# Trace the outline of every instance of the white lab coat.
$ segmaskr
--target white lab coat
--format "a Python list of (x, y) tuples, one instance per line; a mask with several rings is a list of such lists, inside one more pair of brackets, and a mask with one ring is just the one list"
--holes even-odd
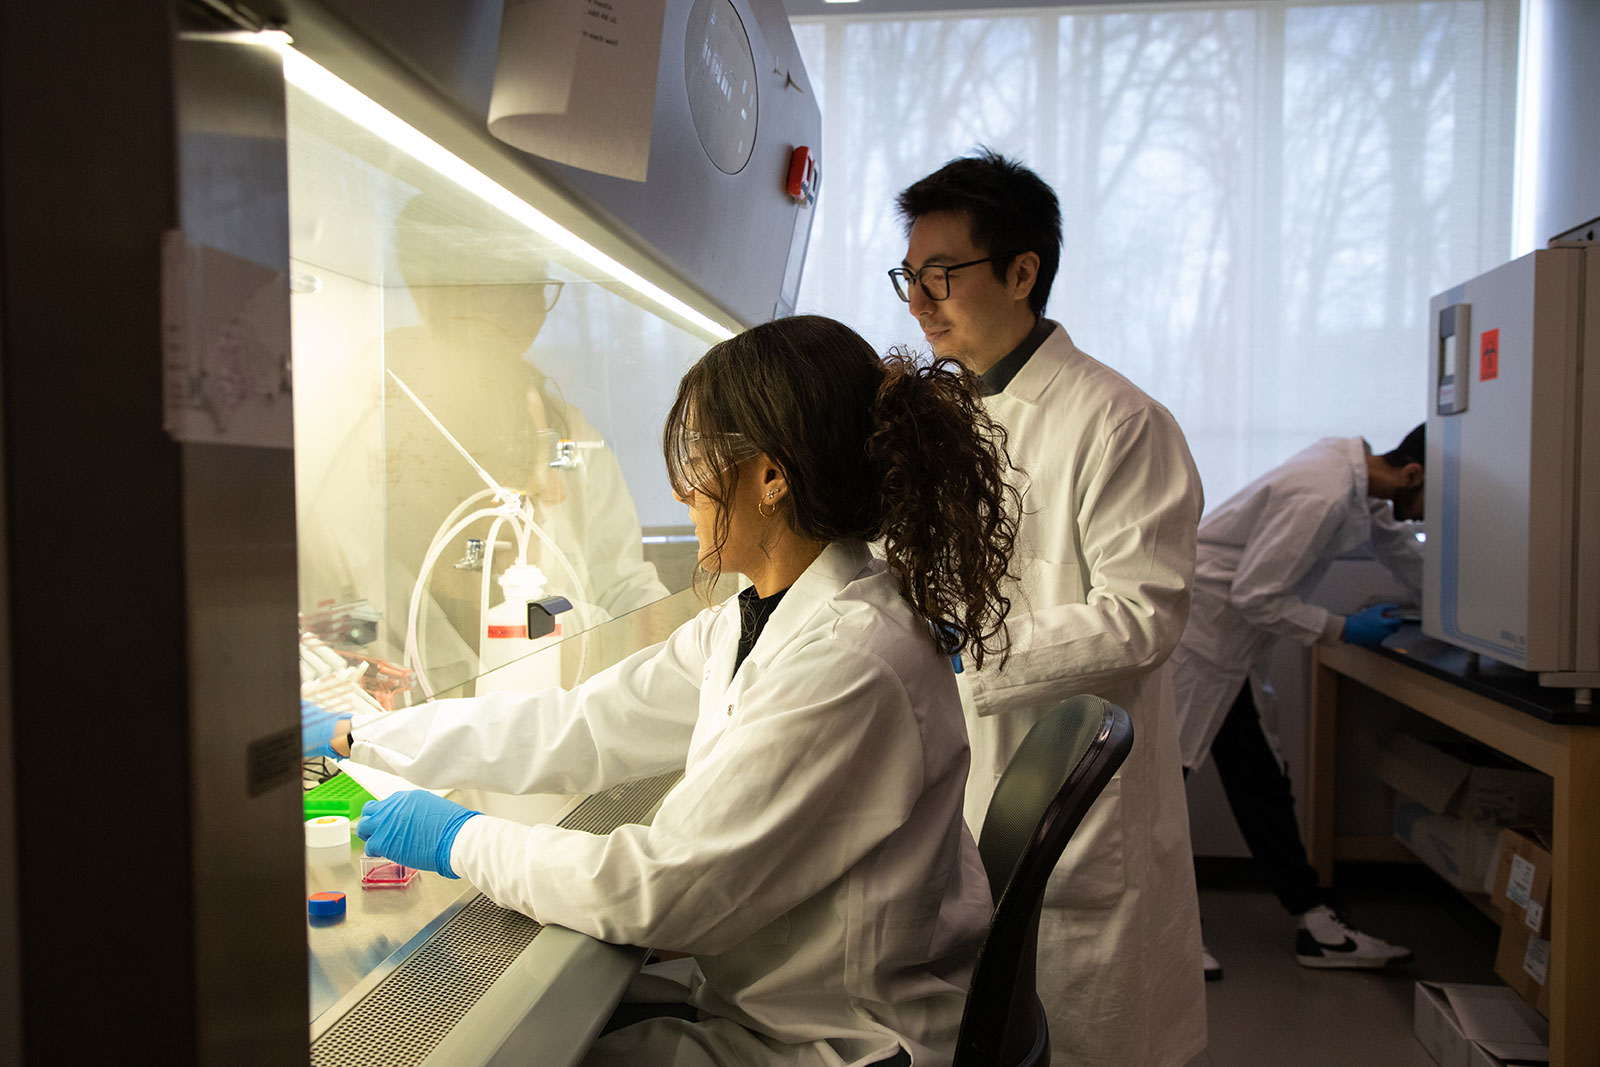
[(1164, 1067), (1184, 1064), (1205, 1045), (1205, 1011), (1197, 899), (1170, 687), (1162, 666), (1184, 626), (1203, 491), (1184, 438), (1170, 413), (1118, 374), (1078, 350), (1059, 325), (1000, 394), (987, 398), (987, 408), (1009, 432), (1009, 455), (1027, 480), (1010, 625), (1014, 648), (1005, 667), (965, 674), (974, 769), (965, 805), (969, 824), (978, 829), (997, 781), (1028, 729), (1054, 704), (1077, 693), (1093, 693), (1125, 708), (1134, 724), (1135, 747), (1070, 844), (1047, 889), (1038, 950), (1040, 991), (1049, 1019), (1054, 1062), (1072, 1067)]
[(625, 825), (604, 836), (479, 816), (465, 823), (450, 856), (455, 870), (505, 907), (606, 940), (694, 953), (702, 976), (691, 998), (702, 1010), (748, 1029), (716, 1024), (714, 1038), (686, 1036), (682, 1021), (645, 1022), (653, 1050), (635, 1050), (644, 1063), (870, 1064), (904, 1046), (918, 1065), (950, 1062), (972, 967), (992, 910), (985, 873), (960, 813), (969, 760), (954, 678), (887, 572), (860, 542), (835, 542), (790, 588), (737, 673), (732, 672), (741, 617), (732, 602), (702, 612), (659, 646), (641, 651), (573, 690), (441, 701), (387, 716), (359, 730), (354, 757), (433, 788), (476, 785), (500, 792), (593, 792), (632, 778), (685, 769), (649, 826)]
[(1207, 515), (1200, 527), (1194, 590), (1188, 625), (1172, 660), (1184, 765), (1193, 768), (1202, 764), (1233, 701), (1255, 668), (1264, 663), (1277, 636), (1305, 644), (1338, 642), (1344, 618), (1306, 600), (1336, 557), (1364, 544), (1413, 592), (1420, 592), (1422, 555), (1414, 529), (1394, 519), (1390, 502), (1369, 496), (1364, 439), (1331, 437), (1320, 440), (1246, 486)]

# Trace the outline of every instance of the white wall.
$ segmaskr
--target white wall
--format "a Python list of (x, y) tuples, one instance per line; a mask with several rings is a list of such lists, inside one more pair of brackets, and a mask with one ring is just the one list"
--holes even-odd
[(1526, 0), (1542, 5), (1543, 59), (1536, 77), (1542, 91), (1543, 107), (1537, 170), (1534, 182), (1536, 199), (1534, 236), (1539, 248), (1551, 237), (1600, 216), (1600, 142), (1593, 113), (1600, 98), (1600, 4), (1592, 0)]

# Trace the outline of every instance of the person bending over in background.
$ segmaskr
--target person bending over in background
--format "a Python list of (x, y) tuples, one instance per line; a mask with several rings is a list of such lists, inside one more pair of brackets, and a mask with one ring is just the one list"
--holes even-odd
[(1030, 727), (1051, 707), (1074, 694), (1093, 693), (1126, 709), (1134, 725), (1134, 748), (1068, 845), (1047, 889), (1038, 938), (1038, 982), (1056, 1061), (1076, 1067), (1181, 1067), (1204, 1047), (1206, 1022), (1197, 898), (1170, 686), (1161, 668), (1184, 626), (1203, 493), (1183, 435), (1170, 413), (1127, 380), (1077, 348), (1063, 327), (1042, 316), (1060, 255), (1061, 223), (1056, 195), (1033, 171), (991, 152), (954, 161), (900, 193), (897, 208), (908, 229), (908, 250), (891, 278), (937, 356), (957, 359), (979, 378), (987, 414), (1007, 430), (1009, 452), (1025, 483), (1017, 583), (1007, 587), (1014, 603), (1012, 652), (1006, 664), (973, 664), (964, 701), (974, 758), (965, 814), (977, 834), (998, 779)]
[[(1375, 968), (1412, 959), (1409, 951), (1356, 930), (1325, 898), (1307, 858), (1293, 810), (1292, 785), (1265, 734), (1252, 691), (1251, 676), (1266, 669), (1277, 637), (1312, 643), (1378, 645), (1402, 623), (1394, 604), (1379, 604), (1345, 617), (1305, 601), (1336, 557), (1366, 544), (1413, 595), (1421, 591), (1421, 547), (1407, 521), (1423, 519), (1425, 425), (1419, 425), (1392, 451), (1376, 457), (1362, 438), (1324, 438), (1251, 483), (1212, 511), (1200, 525), (1194, 590), (1188, 625), (1172, 660), (1185, 774), (1212, 756), (1240, 831), (1284, 907), (1300, 920), (1295, 953), (1301, 965), (1324, 968)], [(1222, 966), (1206, 952), (1206, 978), (1221, 978)]]
[[(625, 825), (604, 836), (483, 816), (425, 791), (406, 791), (367, 805), (358, 828), (370, 853), (468, 880), (503, 905), (598, 938), (691, 954), (697, 964), (685, 1008), (616, 1029), (599, 1039), (586, 1064), (949, 1064), (973, 966), (992, 911), (985, 869), (961, 815), (969, 755), (950, 655), (984, 663), (1006, 651), (1004, 579), (1015, 535), (1018, 500), (1005, 483), (1005, 448), (958, 368), (877, 356), (848, 326), (809, 315), (766, 323), (712, 348), (683, 378), (665, 430), (664, 449), (675, 492), (689, 507), (707, 572), (743, 572), (754, 585), (575, 689), (436, 701), (335, 730), (334, 749), (430, 788), (477, 786), (503, 792), (593, 793), (627, 780), (683, 770), (649, 826)], [(867, 543), (880, 539), (888, 559), (876, 560)]]

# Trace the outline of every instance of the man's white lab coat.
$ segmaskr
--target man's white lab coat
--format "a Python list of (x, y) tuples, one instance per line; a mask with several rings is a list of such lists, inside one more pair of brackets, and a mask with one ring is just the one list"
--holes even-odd
[(1193, 768), (1203, 762), (1231, 705), (1254, 668), (1265, 662), (1275, 637), (1286, 637), (1305, 644), (1338, 642), (1344, 618), (1306, 600), (1335, 558), (1368, 542), (1379, 559), (1410, 589), (1420, 592), (1422, 556), (1414, 528), (1395, 520), (1389, 501), (1368, 496), (1367, 453), (1362, 437), (1321, 439), (1237, 492), (1207, 516), (1200, 527), (1194, 590), (1187, 629), (1172, 660), (1184, 765)]
[(1039, 980), (1056, 1062), (1074, 1067), (1181, 1066), (1205, 1046), (1205, 1012), (1198, 910), (1170, 684), (1162, 667), (1185, 625), (1202, 488), (1182, 433), (1168, 412), (1122, 377), (1078, 350), (1058, 325), (1002, 392), (986, 399), (987, 408), (1009, 432), (1009, 455), (1027, 480), (1010, 626), (1014, 649), (1005, 668), (966, 673), (974, 767), (965, 812), (976, 832), (1008, 759), (1043, 712), (1072, 695), (1091, 692), (1125, 708), (1135, 727), (1134, 749), (1072, 840), (1048, 887), (1038, 946)]
[(993, 909), (981, 860), (960, 815), (969, 757), (954, 676), (884, 568), (860, 542), (835, 542), (790, 588), (736, 674), (733, 670), (741, 616), (732, 602), (702, 612), (660, 645), (640, 652), (573, 690), (438, 701), (358, 727), (354, 757), (431, 788), (476, 785), (499, 792), (588, 792), (683, 767), (685, 777), (665, 798), (651, 826), (626, 825), (604, 836), (479, 816), (464, 824), (450, 856), (454, 870), (504, 906), (605, 940), (693, 953), (703, 976), (691, 999), (705, 1011), (749, 1029), (718, 1024), (710, 1042), (686, 1033), (684, 1021), (652, 1020), (645, 1063), (865, 1064), (907, 1047), (918, 1065), (950, 1062), (973, 963)]

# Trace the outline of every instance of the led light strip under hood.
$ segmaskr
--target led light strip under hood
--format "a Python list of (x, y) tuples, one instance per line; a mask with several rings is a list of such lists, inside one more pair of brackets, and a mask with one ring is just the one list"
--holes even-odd
[(693, 325), (703, 334), (718, 342), (733, 336), (731, 331), (578, 237), (541, 212), (292, 47), (280, 43), (285, 80), (506, 215), (621, 284), (664, 311)]

